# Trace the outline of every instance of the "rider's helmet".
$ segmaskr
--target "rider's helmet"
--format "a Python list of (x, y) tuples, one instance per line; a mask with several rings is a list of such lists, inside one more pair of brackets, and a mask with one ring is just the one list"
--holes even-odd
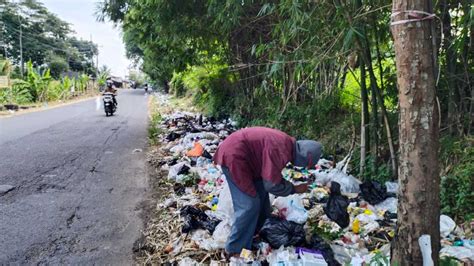
[(113, 87), (113, 83), (112, 80), (108, 80), (107, 79), (106, 84), (108, 88), (112, 88)]

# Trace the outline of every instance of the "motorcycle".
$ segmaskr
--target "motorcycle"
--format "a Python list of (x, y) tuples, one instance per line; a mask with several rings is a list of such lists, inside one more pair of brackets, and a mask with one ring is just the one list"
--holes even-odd
[(109, 92), (105, 93), (103, 95), (104, 110), (106, 114), (106, 116), (112, 116), (116, 110), (116, 105), (114, 102), (114, 94)]

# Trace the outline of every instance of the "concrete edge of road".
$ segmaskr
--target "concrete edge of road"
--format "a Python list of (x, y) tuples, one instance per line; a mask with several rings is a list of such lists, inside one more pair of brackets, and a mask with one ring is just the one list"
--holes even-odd
[(31, 113), (45, 111), (65, 106), (90, 100), (100, 96), (100, 94), (96, 94), (98, 95), (92, 95), (77, 99), (72, 100), (70, 101), (57, 103), (57, 102), (50, 104), (49, 102), (47, 107), (42, 106), (38, 107), (30, 108), (25, 110), (17, 111), (16, 112), (4, 115), (3, 116), (0, 112), (0, 119), (10, 118), (15, 116), (19, 116)]

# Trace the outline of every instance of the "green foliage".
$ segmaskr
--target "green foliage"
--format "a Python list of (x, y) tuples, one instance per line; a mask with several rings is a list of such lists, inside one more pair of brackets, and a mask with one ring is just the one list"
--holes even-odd
[(30, 92), (28, 88), (28, 84), (26, 82), (19, 80), (15, 80), (12, 85), (11, 88), (0, 89), (0, 103), (2, 103), (7, 104), (5, 103), (14, 104), (24, 104), (29, 103), (33, 100), (32, 99)]
[(218, 117), (228, 115), (232, 110), (232, 102), (229, 101), (230, 91), (232, 87), (232, 77), (227, 70), (227, 66), (215, 62), (199, 66), (194, 66), (189, 68), (185, 71), (178, 73), (174, 73), (171, 82), (171, 91), (175, 96), (180, 97), (187, 95), (192, 96), (197, 106), (202, 108), (204, 112), (210, 115)]
[(340, 238), (344, 233), (342, 229), (341, 229), (338, 231), (332, 231), (332, 229), (330, 225), (324, 224), (321, 226), (315, 225), (312, 227), (312, 231), (314, 235), (315, 234), (321, 237), (325, 240), (329, 241), (333, 241)]
[(136, 71), (130, 71), (129, 76), (128, 78), (136, 83), (136, 86), (139, 87), (145, 84), (146, 82), (146, 75), (144, 73)]
[(74, 80), (74, 84), (76, 91), (80, 92), (84, 92), (86, 91), (88, 86), (89, 78), (86, 74), (81, 74), (78, 78)]
[(381, 183), (385, 183), (387, 181), (392, 181), (392, 176), (390, 162), (388, 159), (385, 161), (381, 161), (379, 157), (377, 161), (375, 157), (376, 156), (368, 155), (365, 162), (365, 169), (363, 173), (359, 173), (360, 165), (360, 152), (355, 152), (353, 157), (351, 161), (351, 164), (353, 171), (350, 173), (356, 176), (362, 180), (373, 181), (377, 181)]
[(27, 74), (26, 81), (29, 90), (32, 97), (32, 100), (36, 102), (36, 101), (43, 102), (47, 100), (47, 96), (50, 80), (51, 82), (51, 77), (49, 69), (46, 70), (41, 73), (37, 72), (33, 67), (31, 60), (27, 64)]
[(6, 76), (10, 75), (12, 68), (11, 64), (9, 60), (6, 60), (0, 57), (0, 75), (4, 75)]
[(69, 66), (65, 59), (61, 57), (57, 56), (52, 56), (48, 65), (51, 73), (51, 76), (56, 79), (58, 79), (60, 78), (62, 73), (66, 72), (69, 70)]
[(386, 256), (381, 252), (379, 251), (375, 251), (375, 255), (374, 255), (369, 263), (370, 266), (381, 266), (390, 265), (390, 257)]
[[(244, 126), (258, 125), (277, 128), (297, 137), (318, 139), (325, 144), (325, 155), (332, 155), (341, 147), (347, 152), (353, 141), (360, 142), (362, 84), (367, 83), (369, 125), (363, 125), (369, 132), (366, 165), (363, 173), (359, 173), (360, 149), (356, 145), (352, 162), (353, 174), (367, 180), (385, 181), (391, 178), (389, 163), (388, 143), (383, 121), (381, 103), (386, 108), (391, 132), (397, 149), (398, 104), (393, 43), (390, 34), (391, 1), (295, 1), (291, 0), (267, 1), (243, 0), (174, 1), (158, 0), (150, 1), (102, 0), (101, 15), (122, 26), (128, 56), (155, 82), (170, 82), (173, 95), (192, 97), (195, 103), (209, 114), (219, 116), (233, 116)], [(457, 4), (442, 9), (439, 2), (433, 7), (439, 17), (448, 16), (453, 37), (445, 39), (439, 53), (441, 72), (438, 90), (443, 124), (458, 123), (462, 128), (459, 135), (467, 134), (472, 126), (472, 91), (470, 86), (474, 69), (469, 43), (474, 19), (472, 6), (468, 0), (462, 0)], [(445, 157), (441, 165), (451, 167), (444, 171), (441, 198), (444, 212), (462, 219), (472, 214), (472, 179), (473, 173), (472, 152), (461, 143), (444, 144), (441, 150)], [(454, 107), (448, 117), (448, 103), (454, 103)], [(374, 95), (377, 90), (383, 96), (381, 101)], [(378, 151), (374, 149), (374, 139), (379, 143)], [(453, 59), (453, 66), (449, 69), (446, 63)], [(364, 67), (362, 72), (360, 63), (364, 57)], [(366, 80), (360, 76), (367, 71)]]
[(159, 126), (162, 120), (162, 116), (161, 115), (158, 111), (154, 110), (155, 111), (152, 111), (149, 125), (148, 130), (148, 138), (151, 144), (154, 145), (156, 144), (157, 138), (162, 132), (161, 128)]
[(459, 139), (451, 137), (443, 137), (441, 143), (441, 154), (440, 159), (445, 168), (441, 170), (443, 174), (441, 181), (441, 198), (442, 212), (457, 220), (468, 220), (474, 218), (474, 139), (467, 137)]
[(444, 256), (440, 258), (439, 263), (440, 266), (458, 266), (465, 265), (458, 260), (454, 257)]
[[(98, 46), (90, 41), (80, 40), (70, 34), (73, 32), (68, 22), (62, 20), (56, 15), (50, 12), (40, 1), (22, 0), (18, 1), (6, 0), (0, 2), (0, 18), (2, 31), (0, 34), (0, 38), (6, 49), (6, 52), (14, 64), (19, 65), (20, 61), (20, 40), (19, 35), (21, 26), (23, 49), (22, 49), (24, 61), (32, 61), (35, 66), (38, 66), (46, 64), (50, 66), (52, 73), (55, 78), (59, 78), (58, 71), (63, 70), (65, 61), (71, 70), (91, 74), (95, 72), (92, 60), (93, 56), (98, 54)], [(4, 55), (3, 45), (0, 53)], [(54, 54), (54, 58), (51, 58), (51, 54)]]

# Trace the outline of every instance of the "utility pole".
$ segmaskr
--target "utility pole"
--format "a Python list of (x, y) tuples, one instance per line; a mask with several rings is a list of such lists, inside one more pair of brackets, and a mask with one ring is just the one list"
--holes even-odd
[(23, 51), (22, 34), (22, 22), (20, 14), (18, 14), (18, 16), (20, 31), (19, 41), (20, 47), (20, 64), (21, 76), (24, 77), (24, 68), (23, 55)]
[(22, 26), (20, 23), (20, 35), (19, 39), (20, 37), (19, 43), (20, 41), (20, 57), (21, 73), (22, 78), (24, 75), (24, 70), (23, 53), (22, 36)]
[(96, 70), (98, 76), (99, 73), (99, 49), (97, 50), (96, 63)]

